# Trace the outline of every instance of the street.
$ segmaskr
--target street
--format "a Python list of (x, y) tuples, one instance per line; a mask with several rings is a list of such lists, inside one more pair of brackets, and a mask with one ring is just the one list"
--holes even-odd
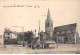
[[(58, 48), (56, 43), (55, 45), (54, 43), (54, 45), (49, 46), (52, 48), (44, 49), (31, 49), (26, 46), (24, 47), (21, 45), (7, 45), (6, 47), (0, 46), (0, 54), (79, 54), (80, 52), (80, 44), (58, 44)], [(54, 46), (54, 47), (53, 48), (53, 46)]]

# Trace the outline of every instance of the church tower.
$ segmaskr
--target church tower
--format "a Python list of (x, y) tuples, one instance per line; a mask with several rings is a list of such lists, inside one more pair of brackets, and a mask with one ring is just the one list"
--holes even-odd
[(48, 40), (52, 37), (53, 29), (53, 22), (51, 18), (49, 9), (48, 8), (47, 19), (45, 21), (45, 29), (47, 40)]

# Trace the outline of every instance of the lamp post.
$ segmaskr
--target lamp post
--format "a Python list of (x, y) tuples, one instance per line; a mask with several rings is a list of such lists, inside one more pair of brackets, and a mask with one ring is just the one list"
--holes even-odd
[(17, 27), (22, 28), (23, 36), (23, 48), (24, 46), (24, 27), (14, 26), (11, 27)]
[(40, 40), (40, 19), (39, 21), (39, 42)]
[(4, 47), (6, 47), (5, 38), (5, 32), (4, 30), (4, 35), (3, 39), (4, 43)]

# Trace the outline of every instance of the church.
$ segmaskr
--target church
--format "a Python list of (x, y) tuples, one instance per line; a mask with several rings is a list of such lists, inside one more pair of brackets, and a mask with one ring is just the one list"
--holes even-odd
[(47, 19), (45, 21), (45, 31), (47, 40), (48, 40), (52, 39), (53, 29), (53, 22), (51, 18), (49, 9), (48, 8)]
[(46, 39), (49, 40), (53, 40), (57, 43), (61, 43), (70, 44), (68, 43), (72, 44), (80, 42), (79, 41), (79, 35), (77, 29), (77, 23), (69, 24), (61, 26), (54, 27), (54, 30), (53, 27), (53, 22), (51, 18), (49, 9), (48, 8), (47, 19), (45, 21), (45, 29)]

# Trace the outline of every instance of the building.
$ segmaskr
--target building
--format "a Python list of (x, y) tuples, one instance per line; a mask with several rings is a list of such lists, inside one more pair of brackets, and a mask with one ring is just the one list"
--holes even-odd
[(58, 43), (65, 43), (69, 44), (70, 42), (70, 44), (75, 43), (77, 43), (79, 39), (79, 37), (77, 29), (77, 23), (73, 23), (75, 24), (70, 24), (61, 26), (55, 27), (53, 33), (53, 39)]
[(5, 27), (4, 36), (4, 44), (17, 44), (17, 37), (16, 32), (14, 32), (6, 28)]
[(24, 32), (16, 32), (17, 36), (17, 41), (19, 45), (23, 44), (23, 40)]
[(3, 35), (0, 35), (0, 45), (3, 45)]
[(51, 18), (49, 9), (48, 8), (47, 19), (45, 21), (45, 31), (47, 39), (47, 40), (52, 39), (51, 36), (52, 38), (53, 28), (53, 22)]

